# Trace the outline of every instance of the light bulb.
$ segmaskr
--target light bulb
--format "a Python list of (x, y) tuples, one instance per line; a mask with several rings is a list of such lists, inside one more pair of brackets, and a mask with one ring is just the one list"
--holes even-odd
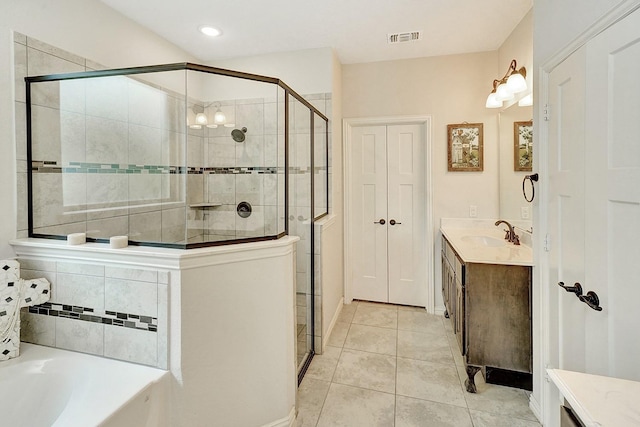
[(197, 113), (195, 119), (196, 124), (201, 125), (206, 125), (208, 120), (207, 119), (206, 115), (203, 113)]
[(533, 99), (532, 94), (529, 94), (519, 100), (518, 105), (519, 106), (523, 107), (525, 106), (529, 106), (533, 105)]
[(516, 72), (511, 74), (508, 79), (506, 84), (508, 87), (511, 93), (519, 93), (526, 90), (527, 86), (526, 81), (522, 74)]
[(496, 95), (496, 91), (489, 94), (489, 95), (486, 102), (486, 108), (499, 108), (503, 106), (503, 102), (498, 100)]
[(225, 124), (226, 120), (226, 117), (222, 111), (218, 108), (214, 115), (214, 123), (218, 125), (222, 125)]
[(501, 83), (497, 88), (496, 92), (496, 96), (497, 100), (502, 101), (506, 101), (510, 100), (514, 98), (514, 94), (509, 90), (509, 88), (506, 83)]

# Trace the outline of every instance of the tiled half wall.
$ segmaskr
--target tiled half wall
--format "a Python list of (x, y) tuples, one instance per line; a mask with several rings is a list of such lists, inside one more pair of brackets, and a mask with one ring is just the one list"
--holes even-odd
[(168, 298), (169, 272), (156, 269), (141, 269), (122, 266), (70, 262), (42, 259), (19, 259), (22, 277), (26, 279), (44, 277), (51, 283), (51, 299), (47, 303), (23, 309), (21, 316), (21, 341), (76, 351), (167, 369), (168, 363)]

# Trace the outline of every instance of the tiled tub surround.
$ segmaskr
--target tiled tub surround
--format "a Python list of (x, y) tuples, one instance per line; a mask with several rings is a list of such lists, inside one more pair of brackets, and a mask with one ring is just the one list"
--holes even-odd
[[(171, 413), (169, 425), (177, 427), (216, 425), (292, 426), (295, 415), (296, 377), (295, 266), (297, 237), (284, 237), (277, 240), (185, 250), (132, 246), (121, 249), (110, 249), (108, 244), (90, 242), (83, 245), (69, 246), (63, 241), (44, 239), (21, 239), (11, 242), (23, 266), (23, 276), (34, 275), (43, 276), (52, 282), (52, 310), (61, 302), (71, 306), (71, 312), (89, 307), (102, 318), (112, 316), (111, 312), (140, 315), (140, 326), (149, 325), (143, 315), (157, 318), (158, 332), (134, 329), (133, 325), (116, 326), (99, 323), (87, 312), (85, 320), (43, 314), (23, 313), (33, 334), (52, 345), (89, 352), (103, 346), (103, 356), (114, 358), (147, 348), (144, 340), (157, 338), (159, 359), (163, 345), (169, 354), (167, 366), (171, 376)], [(153, 313), (152, 301), (156, 303), (157, 314)]]
[(85, 263), (48, 257), (20, 256), (23, 277), (46, 277), (51, 283), (51, 301), (22, 311), (22, 341), (87, 353), (168, 369), (168, 295), (169, 275), (168, 270), (130, 267), (108, 263)]

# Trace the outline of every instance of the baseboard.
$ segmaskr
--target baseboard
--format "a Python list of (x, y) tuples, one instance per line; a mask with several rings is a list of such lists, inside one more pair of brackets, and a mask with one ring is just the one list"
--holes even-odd
[(529, 398), (529, 407), (538, 420), (541, 424), (543, 423), (542, 419), (542, 415), (541, 408), (539, 403), (532, 393)]
[(344, 298), (341, 298), (339, 302), (338, 306), (330, 323), (326, 333), (322, 335), (322, 348), (323, 352), (326, 347), (334, 327), (341, 313), (344, 303)]
[(442, 306), (438, 307), (435, 307), (434, 312), (435, 315), (444, 316), (445, 308)]
[(263, 427), (294, 427), (296, 420), (296, 410), (294, 406), (291, 410), (288, 416), (272, 422), (267, 424), (263, 425)]

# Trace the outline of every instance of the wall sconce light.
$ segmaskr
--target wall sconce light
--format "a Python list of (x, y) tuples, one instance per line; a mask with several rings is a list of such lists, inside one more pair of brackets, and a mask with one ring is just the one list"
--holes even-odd
[(191, 109), (194, 115), (193, 123), (189, 123), (189, 128), (194, 129), (201, 129), (203, 125), (207, 125), (208, 121), (206, 114), (204, 114), (204, 107), (200, 105), (194, 104)]
[(217, 128), (218, 126), (231, 127), (235, 127), (234, 123), (229, 122), (225, 114), (221, 109), (219, 103), (208, 105), (206, 108), (213, 107), (217, 108), (211, 120), (211, 112), (207, 113), (204, 106), (196, 104), (193, 105), (189, 113), (189, 117), (187, 121), (189, 128), (194, 129), (201, 129), (204, 125), (208, 128)]
[(225, 114), (221, 111), (220, 106), (217, 106), (217, 110), (214, 114), (214, 124), (217, 125), (224, 125), (226, 122), (226, 118)]
[(486, 101), (486, 108), (501, 108), (504, 101), (514, 100), (515, 94), (525, 91), (527, 88), (525, 77), (526, 77), (526, 70), (524, 66), (518, 69), (516, 59), (512, 60), (506, 73), (501, 80), (493, 80), (493, 88)]

